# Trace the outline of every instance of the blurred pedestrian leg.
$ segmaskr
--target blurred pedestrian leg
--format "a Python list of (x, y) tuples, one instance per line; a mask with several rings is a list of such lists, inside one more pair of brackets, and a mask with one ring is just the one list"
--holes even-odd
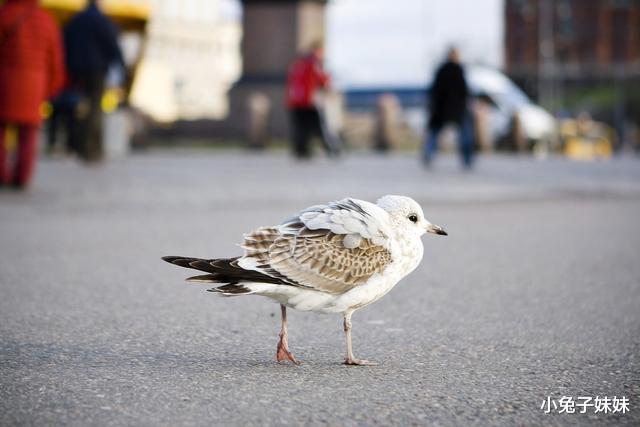
[(16, 126), (16, 133), (15, 154), (13, 162), (10, 155), (7, 134), (8, 126), (0, 124), (0, 178), (3, 186), (12, 186), (16, 188), (24, 188), (29, 182), (34, 172), (37, 154), (37, 127), (32, 125), (20, 125)]
[(6, 124), (0, 123), (0, 186), (5, 186), (9, 185), (11, 176), (10, 171), (11, 169), (8, 164), (8, 161), (10, 153), (11, 145), (15, 146), (15, 144), (10, 144), (11, 137), (15, 138), (15, 135), (10, 135), (9, 128)]
[(17, 133), (17, 154), (11, 183), (14, 187), (21, 188), (25, 187), (30, 181), (34, 173), (38, 146), (37, 136), (38, 132), (38, 127), (31, 125), (19, 125)]
[[(61, 88), (64, 81), (64, 72), (61, 37), (58, 27), (51, 17), (39, 7), (37, 0), (10, 0), (0, 6), (0, 179), (2, 184), (23, 188), (28, 185), (34, 172), (37, 152), (37, 130), (42, 120), (40, 109), (42, 103), (56, 93)], [(9, 126), (16, 129), (16, 141), (13, 157), (8, 149), (6, 136)]]
[(78, 136), (78, 147), (80, 157), (86, 161), (91, 162), (96, 162), (101, 160), (103, 156), (102, 131), (103, 117), (101, 102), (104, 89), (104, 75), (100, 73), (93, 73), (82, 77), (77, 80), (78, 89), (83, 93), (80, 103), (75, 114), (76, 123), (76, 128), (74, 131)]
[(440, 127), (436, 128), (432, 128), (427, 131), (427, 137), (425, 143), (423, 147), (423, 161), (425, 165), (429, 165), (432, 161), (436, 154), (438, 150), (439, 143), (438, 142), (441, 129)]
[(475, 146), (474, 141), (475, 130), (474, 125), (473, 116), (468, 109), (465, 113), (464, 121), (459, 131), (458, 142), (462, 161), (464, 169), (470, 169), (473, 163), (474, 147)]
[(322, 132), (318, 112), (316, 109), (306, 108), (297, 108), (290, 111), (293, 136), (293, 145), (294, 153), (297, 158), (307, 158), (311, 156), (310, 145), (310, 141), (313, 136), (321, 136)]
[[(472, 168), (474, 153), (474, 131), (473, 118), (471, 113), (467, 111), (464, 118), (462, 125), (454, 125), (457, 142), (463, 167), (467, 169)], [(439, 148), (439, 138), (444, 127), (438, 127), (429, 129), (423, 148), (422, 155), (423, 163), (428, 167), (434, 159)]]
[(73, 128), (75, 124), (73, 115), (76, 114), (79, 99), (79, 95), (76, 90), (66, 89), (59, 96), (55, 97), (50, 100), (52, 111), (47, 122), (47, 154), (52, 156), (55, 152), (60, 128), (64, 129), (65, 145), (64, 150), (66, 154), (79, 153), (77, 129)]

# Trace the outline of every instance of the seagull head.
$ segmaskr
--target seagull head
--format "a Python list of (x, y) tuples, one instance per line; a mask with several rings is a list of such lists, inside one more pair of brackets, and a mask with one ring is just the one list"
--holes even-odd
[(448, 235), (446, 231), (441, 227), (431, 223), (425, 219), (422, 209), (418, 203), (409, 197), (394, 195), (388, 195), (381, 198), (377, 201), (377, 205), (388, 213), (391, 221), (401, 233), (410, 235), (421, 236), (426, 233), (442, 235)]

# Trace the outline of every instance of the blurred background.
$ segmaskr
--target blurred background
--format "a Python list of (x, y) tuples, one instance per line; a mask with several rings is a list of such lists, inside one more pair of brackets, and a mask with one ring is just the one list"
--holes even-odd
[[(103, 101), (107, 152), (116, 156), (133, 149), (168, 144), (227, 145), (261, 147), (285, 145), (290, 133), (284, 99), (287, 68), (313, 40), (325, 40), (325, 68), (333, 80), (324, 100), (327, 124), (350, 149), (374, 149), (382, 143), (392, 149), (415, 149), (423, 141), (429, 114), (426, 101), (435, 71), (452, 45), (458, 47), (470, 90), (477, 149), (484, 152), (499, 151), (529, 152), (539, 156), (557, 154), (586, 161), (640, 148), (638, 125), (640, 108), (640, 4), (633, 0), (485, 0), (480, 4), (468, 0), (450, 3), (432, 0), (372, 1), (365, 7), (356, 0), (317, 1), (159, 0), (104, 0), (99, 3), (118, 28), (118, 38), (126, 64), (125, 77), (108, 82)], [(45, 0), (41, 5), (54, 15), (60, 28), (84, 6), (81, 0)]]
[[(640, 263), (640, 0), (0, 0), (0, 425), (640, 425)], [(279, 307), (264, 298), (215, 298), (196, 285), (183, 285), (185, 273), (159, 260), (161, 256), (227, 257), (240, 255), (240, 236), (260, 226), (275, 224), (306, 207), (350, 196), (374, 202), (384, 194), (406, 194), (422, 204), (426, 218), (448, 230), (448, 238), (424, 238), (425, 256), (419, 267), (384, 298), (354, 315), (354, 342), (362, 357), (380, 362), (380, 367), (361, 370), (342, 367), (343, 342), (341, 318), (290, 312), (290, 346), (303, 365), (281, 366), (274, 361)], [(545, 414), (540, 404), (564, 396), (627, 396), (632, 404), (627, 413)]]

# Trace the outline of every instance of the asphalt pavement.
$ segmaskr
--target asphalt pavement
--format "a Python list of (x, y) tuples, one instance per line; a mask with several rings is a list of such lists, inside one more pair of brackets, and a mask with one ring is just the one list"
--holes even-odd
[[(640, 425), (640, 160), (627, 157), (595, 163), (496, 156), (481, 158), (474, 172), (461, 172), (454, 157), (441, 157), (431, 170), (424, 170), (411, 155), (382, 156), (354, 154), (333, 163), (326, 158), (297, 164), (283, 154), (174, 150), (140, 153), (96, 167), (86, 167), (71, 160), (42, 160), (34, 186), (27, 193), (0, 192), (0, 425), (50, 426), (328, 425), (333, 426), (388, 425)], [(303, 365), (279, 364), (274, 360), (280, 315), (277, 304), (258, 296), (224, 298), (205, 292), (203, 285), (183, 283), (188, 271), (160, 261), (162, 255), (215, 257), (239, 255), (242, 234), (258, 226), (275, 224), (305, 206), (350, 196), (374, 201), (383, 194), (406, 194), (422, 203), (427, 218), (449, 231), (449, 237), (424, 236), (425, 256), (419, 268), (382, 299), (353, 316), (355, 356), (380, 362), (376, 367), (343, 367), (344, 343), (341, 317), (289, 311), (290, 348)], [(579, 397), (629, 398), (629, 412), (605, 413), (588, 406), (585, 414), (546, 411), (545, 402), (558, 402), (563, 396), (577, 402)]]

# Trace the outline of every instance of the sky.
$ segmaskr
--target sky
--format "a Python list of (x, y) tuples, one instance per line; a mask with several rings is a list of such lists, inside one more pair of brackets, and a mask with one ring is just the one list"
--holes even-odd
[(501, 67), (503, 52), (503, 0), (331, 0), (327, 8), (327, 66), (332, 72), (337, 86), (404, 85), (425, 84), (430, 78), (430, 74), (444, 56), (448, 46), (454, 44), (460, 48), (464, 62)]
[[(330, 0), (326, 10), (326, 66), (332, 74), (334, 83), (337, 87), (372, 86), (388, 85), (399, 86), (423, 85), (428, 81), (433, 70), (444, 57), (447, 47), (453, 44), (459, 47), (464, 61), (501, 68), (503, 53), (503, 0)], [(241, 12), (237, 0), (222, 0), (223, 12), (229, 16), (239, 16)]]

